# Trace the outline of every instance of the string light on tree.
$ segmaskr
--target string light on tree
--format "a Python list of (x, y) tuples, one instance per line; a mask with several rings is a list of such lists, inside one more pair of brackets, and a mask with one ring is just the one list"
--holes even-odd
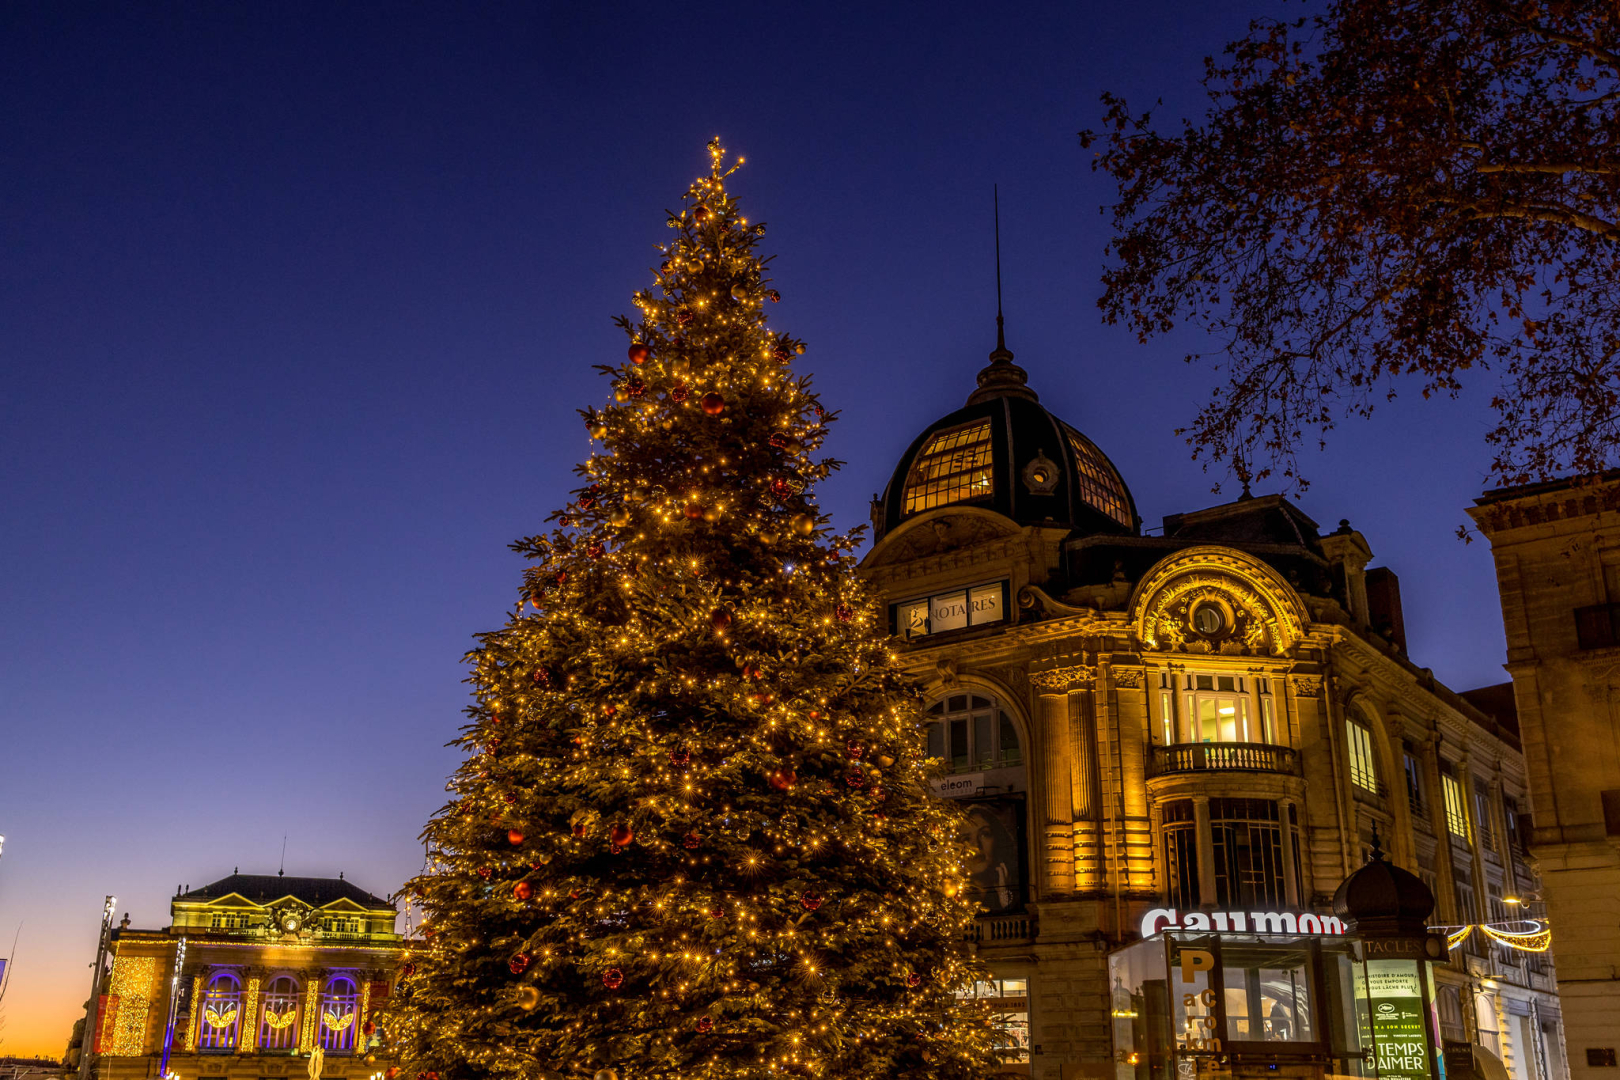
[(651, 284), (635, 292), (623, 359), (598, 366), (609, 383), (603, 402), (580, 413), (592, 443), (570, 503), (550, 516), (549, 528), (512, 545), (527, 560), (518, 607), (469, 654), (473, 695), (450, 803), (428, 824), (429, 867), (407, 887), (428, 922), (383, 1025), (413, 1075), (440, 1073), (448, 1080), (552, 1075), (701, 1080), (914, 1075), (964, 1080), (992, 1066), (993, 1023), (981, 1004), (956, 996), (982, 974), (964, 945), (975, 907), (967, 900), (958, 807), (930, 796), (916, 700), (892, 664), (884, 621), (854, 574), (855, 536), (832, 536), (814, 491), (838, 463), (816, 455), (834, 418), (791, 364), (805, 344), (767, 326), (763, 306), (778, 299), (756, 247), (766, 227), (748, 221), (725, 185), (735, 170), (716, 140), (708, 168), (670, 216)]

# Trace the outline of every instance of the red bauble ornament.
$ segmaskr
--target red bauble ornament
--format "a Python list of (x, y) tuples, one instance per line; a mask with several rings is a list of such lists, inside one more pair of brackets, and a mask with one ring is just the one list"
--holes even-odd
[(586, 555), (592, 559), (598, 559), (605, 554), (605, 545), (600, 542), (592, 542), (586, 546)]
[(689, 397), (690, 393), (688, 387), (684, 384), (676, 384), (669, 392), (669, 397), (671, 401), (677, 404), (683, 403)]
[(771, 482), (771, 492), (780, 501), (784, 502), (795, 494), (793, 486), (789, 481), (778, 477)]
[(695, 317), (694, 313), (689, 310), (681, 310), (677, 315), (677, 321), (679, 325), (684, 326), (688, 325), (693, 321)]
[(375, 1034), (376, 1028), (375, 1023), (368, 1020), (362, 1026), (362, 1033), (367, 1036)]
[(706, 1034), (712, 1031), (714, 1027), (714, 1022), (712, 1017), (704, 1016), (698, 1019), (695, 1026), (698, 1033), (702, 1034)]
[(621, 848), (629, 846), (634, 841), (634, 835), (630, 826), (624, 822), (614, 826), (610, 835), (610, 841), (613, 846)]
[(590, 510), (595, 506), (596, 500), (593, 495), (587, 494), (577, 498), (576, 504), (580, 510)]
[(807, 714), (809, 719), (813, 721), (821, 719), (822, 713), (818, 710), (812, 709)]
[(683, 846), (689, 850), (694, 850), (701, 846), (702, 838), (700, 834), (696, 831), (692, 831), (687, 833), (683, 839)]
[(672, 765), (679, 767), (683, 767), (689, 763), (690, 759), (690, 752), (684, 749), (678, 749), (670, 753), (669, 758)]
[(509, 959), (509, 969), (514, 974), (521, 974), (528, 969), (533, 958), (527, 953), (520, 952)]
[(792, 354), (786, 347), (779, 345), (773, 350), (773, 356), (778, 362), (783, 363), (787, 362)]
[(864, 774), (859, 772), (852, 772), (846, 775), (846, 782), (847, 786), (853, 789), (858, 789), (864, 787), (866, 782), (866, 778)]
[(763, 673), (759, 667), (749, 664), (744, 664), (742, 671), (743, 676), (748, 679), (755, 680), (762, 678)]
[(906, 979), (906, 983), (908, 987), (916, 987), (920, 985), (922, 981), (921, 975), (915, 973), (909, 973)]
[(835, 614), (839, 621), (846, 623), (852, 621), (854, 614), (853, 609), (844, 605), (840, 605), (835, 609)]
[(733, 619), (732, 614), (724, 608), (714, 610), (711, 614), (711, 623), (715, 631), (723, 633), (731, 626)]
[(807, 911), (815, 911), (822, 905), (823, 899), (820, 895), (812, 892), (804, 892), (800, 898), (800, 904)]
[(764, 295), (773, 302), (779, 302), (781, 298), (780, 293), (776, 290), (772, 288), (764, 289)]
[(847, 752), (849, 757), (853, 760), (858, 760), (862, 758), (864, 754), (864, 747), (860, 744), (853, 741), (847, 744)]
[(521, 844), (525, 838), (525, 834), (517, 829), (512, 829), (508, 831), (507, 836), (509, 843), (515, 846)]
[(699, 503), (693, 502), (686, 505), (684, 509), (685, 516), (690, 520), (697, 520), (702, 518), (704, 513), (704, 507)]
[(552, 679), (549, 671), (543, 668), (537, 668), (533, 673), (533, 681), (541, 686), (549, 688), (552, 684)]
[(618, 968), (611, 968), (602, 973), (602, 982), (605, 987), (611, 990), (616, 990), (622, 986), (624, 979), (623, 973)]
[(703, 224), (709, 221), (713, 211), (701, 203), (692, 207), (692, 214), (694, 222), (698, 224)]
[(725, 407), (725, 399), (717, 392), (711, 391), (702, 396), (701, 405), (705, 413), (712, 416), (721, 414)]
[(628, 350), (628, 357), (630, 361), (637, 365), (643, 364), (651, 355), (651, 349), (646, 345), (641, 343), (631, 344)]
[(587, 836), (588, 832), (588, 828), (587, 824), (583, 822), (579, 822), (574, 825), (572, 829), (573, 836), (577, 838), (583, 838)]
[(566, 570), (558, 570), (553, 575), (555, 583), (560, 586), (566, 582), (568, 578), (568, 574)]
[(797, 782), (796, 772), (790, 768), (775, 770), (769, 776), (770, 786), (779, 791), (785, 791), (791, 789)]
[(646, 392), (646, 387), (643, 381), (638, 377), (633, 377), (626, 382), (625, 390), (631, 399), (638, 399), (644, 396)]
[(533, 890), (531, 884), (526, 881), (519, 881), (514, 885), (513, 892), (514, 897), (521, 901), (526, 901), (531, 898)]
[(401, 976), (407, 978), (415, 974), (416, 966), (412, 963), (407, 963), (401, 966), (400, 972)]
[(712, 919), (719, 919), (724, 917), (725, 913), (723, 908), (719, 906), (715, 906), (707, 911), (708, 917)]
[(481, 867), (476, 870), (478, 874), (482, 879), (487, 880), (490, 878), (492, 871), (490, 867)]

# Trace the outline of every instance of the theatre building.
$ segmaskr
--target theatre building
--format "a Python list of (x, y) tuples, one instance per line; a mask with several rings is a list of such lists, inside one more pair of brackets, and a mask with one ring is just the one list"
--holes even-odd
[[(971, 876), (984, 910), (974, 936), (992, 977), (977, 988), (1008, 1022), (1005, 1072), (1049, 1080), (1137, 1075), (1110, 1033), (1119, 988), (1109, 982), (1109, 956), (1166, 927), (1333, 937), (1331, 897), (1376, 845), (1427, 885), (1439, 902), (1431, 924), (1453, 928), (1449, 957), (1436, 965), (1435, 1006), (1446, 1042), (1478, 1045), (1515, 1080), (1565, 1080), (1567, 1074), (1547, 939), (1523, 918), (1538, 885), (1525, 857), (1525, 770), (1509, 692), (1483, 691), (1475, 705), (1406, 656), (1397, 579), (1346, 522), (1326, 532), (1286, 497), (1259, 496), (1170, 516), (1149, 536), (1118, 468), (1087, 436), (1044, 409), (1010, 352), (998, 346), (963, 408), (926, 427), (909, 446), (873, 510), (874, 542), (861, 571), (884, 598), (903, 662), (926, 688), (929, 753), (943, 762), (937, 793), (965, 804), (976, 853)], [(1266, 1071), (1307, 1077), (1349, 1070), (1297, 1012), (1306, 1004), (1258, 976), (1245, 1040), (1268, 1052)]]
[(178, 890), (171, 902), (171, 925), (153, 930), (131, 928), (127, 919), (110, 934), (111, 969), (95, 1007), (93, 1072), (102, 1080), (132, 1080), (163, 1076), (164, 1065), (183, 1080), (307, 1077), (311, 1052), (321, 1051), (324, 1077), (367, 1077), (382, 1070), (371, 1050), (375, 1028), (371, 1016), (389, 993), (402, 953), (402, 938), (395, 932), (396, 910), (390, 902), (342, 879), (233, 874), (202, 888)]

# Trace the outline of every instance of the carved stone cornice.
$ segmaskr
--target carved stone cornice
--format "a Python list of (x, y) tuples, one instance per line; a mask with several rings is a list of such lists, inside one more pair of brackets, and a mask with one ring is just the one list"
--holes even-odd
[(1306, 698), (1318, 698), (1322, 697), (1323, 679), (1321, 675), (1291, 675), (1290, 680), (1293, 691), (1297, 697)]
[(1117, 688), (1132, 689), (1139, 689), (1143, 686), (1144, 676), (1144, 669), (1140, 667), (1124, 667), (1112, 666), (1109, 670), (1111, 680)]

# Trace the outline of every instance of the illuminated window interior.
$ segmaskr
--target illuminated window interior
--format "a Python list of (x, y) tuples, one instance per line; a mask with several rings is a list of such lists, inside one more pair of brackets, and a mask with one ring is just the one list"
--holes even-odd
[(1376, 795), (1379, 789), (1370, 729), (1355, 720), (1346, 720), (1346, 725), (1351, 781), (1357, 786)]
[(953, 503), (989, 497), (994, 493), (991, 446), (991, 423), (988, 419), (937, 434), (913, 463), (904, 492), (904, 513), (911, 514)]
[(1129, 501), (1122, 479), (1098, 448), (1082, 434), (1066, 426), (1065, 430), (1076, 465), (1076, 477), (1080, 496), (1085, 502), (1128, 528), (1134, 523)]
[(1466, 842), (1471, 841), (1470, 824), (1462, 787), (1454, 775), (1442, 775), (1442, 781), (1448, 827), (1451, 833)]
[(1187, 672), (1183, 673), (1160, 672), (1158, 693), (1158, 723), (1154, 737), (1163, 743), (1280, 743), (1270, 689), (1270, 680), (1232, 674)]
[(989, 1006), (997, 1029), (992, 1042), (992, 1049), (1002, 1064), (1027, 1064), (1030, 1060), (1028, 997), (1028, 980), (1023, 978), (992, 978), (978, 980), (971, 988), (963, 988), (956, 991), (956, 997), (985, 1001)]

